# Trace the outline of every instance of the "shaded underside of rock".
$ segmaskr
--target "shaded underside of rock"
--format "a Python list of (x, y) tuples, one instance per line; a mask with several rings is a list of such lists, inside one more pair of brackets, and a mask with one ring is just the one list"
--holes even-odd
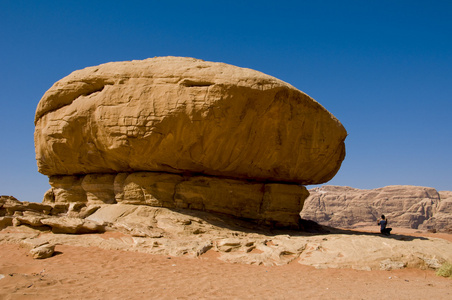
[(345, 155), (344, 141), (347, 134), (341, 123), (316, 101), (290, 85), (275, 78), (256, 71), (220, 63), (214, 63), (190, 58), (172, 57), (160, 57), (141, 61), (113, 62), (76, 71), (57, 82), (45, 93), (37, 108), (35, 120), (35, 147), (39, 171), (46, 175), (64, 175), (147, 171), (183, 174), (187, 173), (264, 181), (293, 182), (301, 184), (313, 184), (326, 182), (336, 174)]
[(306, 200), (301, 214), (301, 218), (314, 221), (324, 225), (347, 228), (359, 225), (376, 225), (382, 213), (386, 216), (389, 222), (389, 227), (400, 227), (452, 231), (452, 192), (439, 192), (432, 188), (413, 186), (389, 186), (376, 189), (364, 190), (348, 187), (330, 186), (309, 189), (310, 195)]
[(44, 202), (51, 204), (79, 203), (94, 204), (111, 204), (118, 203), (182, 209), (193, 209), (203, 211), (223, 213), (244, 219), (256, 220), (263, 224), (281, 227), (298, 227), (299, 217), (304, 201), (309, 194), (304, 186), (293, 184), (267, 183), (230, 179), (201, 176), (185, 176), (174, 174), (151, 172), (137, 172), (133, 173), (103, 174), (95, 174), (67, 176), (51, 176), (49, 181), (52, 187), (45, 195)]

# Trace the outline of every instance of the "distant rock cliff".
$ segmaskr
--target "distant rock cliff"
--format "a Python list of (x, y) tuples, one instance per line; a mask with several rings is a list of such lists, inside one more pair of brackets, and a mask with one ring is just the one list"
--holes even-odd
[(390, 186), (369, 190), (363, 190), (349, 187), (331, 186), (316, 187), (309, 190), (310, 195), (306, 200), (301, 214), (301, 218), (314, 221), (324, 225), (347, 228), (362, 225), (375, 225), (381, 214), (385, 214), (389, 221), (390, 227), (402, 227), (420, 229), (443, 230), (452, 231), (452, 191), (437, 192), (434, 188), (411, 186)]

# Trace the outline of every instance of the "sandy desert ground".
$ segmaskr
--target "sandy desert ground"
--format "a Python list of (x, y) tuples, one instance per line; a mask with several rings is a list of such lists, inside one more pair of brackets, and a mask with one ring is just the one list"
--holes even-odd
[[(387, 271), (360, 271), (349, 269), (316, 269), (293, 262), (288, 265), (272, 267), (226, 263), (216, 259), (216, 252), (210, 251), (198, 258), (173, 257), (115, 250), (106, 250), (93, 247), (81, 247), (60, 245), (56, 247), (56, 255), (48, 259), (38, 260), (32, 259), (27, 250), (14, 244), (0, 245), (0, 299), (302, 299), (379, 299), (383, 298), (400, 299), (452, 299), (452, 279), (436, 276), (433, 270), (406, 269)], [(402, 233), (420, 236), (432, 236), (452, 240), (452, 234), (435, 234), (405, 229)], [(112, 233), (106, 233), (105, 238), (111, 238)]]

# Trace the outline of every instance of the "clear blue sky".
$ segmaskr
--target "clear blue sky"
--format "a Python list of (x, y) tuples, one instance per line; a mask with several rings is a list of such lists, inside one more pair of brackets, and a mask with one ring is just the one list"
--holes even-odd
[(452, 190), (452, 1), (346, 1), (81, 1), (39, 1), (1, 0), (0, 5), (0, 138), (0, 194), (14, 196), (23, 201), (40, 202), (44, 193), (49, 187), (47, 177), (38, 173), (35, 159), (33, 138), (35, 109), (44, 92), (55, 82), (75, 70), (107, 62), (171, 55), (192, 57), (255, 69), (283, 80), (305, 92), (322, 104), (343, 123), (349, 134), (346, 141), (347, 155), (340, 171), (328, 184), (343, 185), (367, 189), (398, 184), (427, 186), (442, 190)]

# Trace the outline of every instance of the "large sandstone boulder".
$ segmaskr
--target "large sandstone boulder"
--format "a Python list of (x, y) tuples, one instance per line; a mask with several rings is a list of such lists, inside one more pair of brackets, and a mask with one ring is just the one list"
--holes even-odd
[(45, 93), (38, 105), (35, 120), (35, 146), (39, 171), (46, 175), (62, 175), (151, 171), (177, 173), (198, 173), (216, 176), (313, 184), (327, 182), (337, 173), (345, 154), (344, 140), (347, 134), (341, 123), (316, 101), (283, 81), (256, 71), (224, 64), (179, 57), (161, 57), (141, 61), (115, 62), (76, 71), (57, 82)]
[(262, 73), (221, 63), (207, 62), (191, 58), (161, 57), (141, 61), (115, 62), (76, 71), (57, 82), (48, 90), (38, 104), (35, 120), (35, 146), (39, 172), (50, 176), (51, 189), (45, 196), (45, 202), (115, 203), (119, 202), (222, 212), (236, 216), (283, 225), (296, 224), (307, 192), (302, 185), (323, 183), (331, 179), (339, 169), (345, 154), (344, 140), (347, 134), (341, 123), (316, 101), (287, 83)]
[(442, 230), (447, 231), (452, 230), (452, 192), (438, 192), (433, 188), (413, 186), (389, 186), (377, 189), (363, 190), (349, 187), (333, 186), (325, 186), (309, 189), (310, 195), (306, 200), (301, 214), (301, 218), (314, 221), (324, 225), (347, 228), (365, 225), (376, 225), (381, 214), (386, 214), (391, 227), (400, 227), (420, 229)]

